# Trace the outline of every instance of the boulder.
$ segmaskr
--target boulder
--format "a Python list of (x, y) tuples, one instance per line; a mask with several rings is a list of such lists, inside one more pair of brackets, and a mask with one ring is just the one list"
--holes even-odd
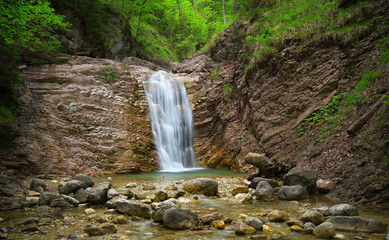
[(319, 225), (314, 229), (313, 234), (318, 238), (328, 239), (332, 239), (334, 237), (335, 233), (335, 229), (333, 224), (329, 222), (325, 222)]
[(155, 197), (154, 201), (157, 202), (163, 201), (167, 199), (168, 198), (168, 194), (166, 192), (162, 191), (158, 191), (155, 193)]
[(104, 234), (112, 234), (117, 232), (117, 228), (116, 225), (109, 223), (105, 223), (98, 226), (102, 229), (104, 229), (102, 230), (106, 233)]
[(105, 233), (103, 229), (99, 227), (89, 224), (84, 228), (84, 232), (88, 234), (90, 236), (100, 236), (105, 235)]
[(89, 196), (88, 200), (92, 203), (97, 204), (102, 204), (106, 202), (107, 200), (107, 195), (108, 191), (112, 186), (111, 181), (109, 180), (103, 180), (94, 186), (95, 187), (88, 188), (87, 193), (88, 191)]
[(125, 213), (129, 215), (139, 216), (140, 217), (147, 218), (151, 218), (152, 212), (152, 210), (150, 206), (141, 202), (134, 200), (118, 200), (116, 203), (116, 209), (120, 212)]
[(138, 185), (134, 182), (130, 183), (129, 182), (126, 186), (126, 188), (136, 188), (137, 186)]
[(305, 224), (304, 222), (303, 229), (304, 233), (312, 233), (313, 231), (316, 227), (316, 225), (310, 222), (306, 222)]
[(254, 228), (255, 228), (256, 231), (258, 231), (262, 230), (263, 226), (263, 222), (259, 219), (255, 217), (248, 217), (242, 221), (245, 221), (243, 222), (250, 226)]
[(60, 196), (70, 204), (75, 205), (73, 206), (78, 206), (78, 205), (80, 202), (76, 199), (66, 195), (62, 195)]
[(213, 213), (204, 215), (199, 218), (201, 222), (205, 225), (209, 225), (212, 222), (218, 220), (222, 220), (224, 219), (223, 215), (217, 212)]
[(298, 220), (289, 220), (286, 222), (288, 226), (293, 226), (293, 225), (301, 227), (303, 227), (304, 223)]
[(218, 183), (214, 180), (209, 178), (198, 178), (196, 179), (190, 180), (184, 183), (183, 189), (188, 192), (192, 194), (200, 194), (208, 196), (215, 196), (217, 192), (218, 187)]
[(247, 202), (251, 201), (252, 197), (253, 196), (249, 193), (240, 193), (236, 195), (229, 200), (231, 202), (236, 203), (240, 203)]
[(307, 189), (308, 193), (315, 193), (316, 191), (317, 171), (313, 170), (296, 167), (289, 171), (283, 178), (284, 185), (288, 186), (299, 185), (303, 186)]
[(163, 215), (163, 222), (166, 227), (174, 229), (188, 229), (197, 226), (198, 222), (198, 216), (190, 211), (189, 209), (184, 209), (172, 208), (167, 210), (166, 210)]
[(63, 185), (64, 186), (59, 187), (58, 192), (61, 194), (68, 195), (72, 193), (74, 193), (81, 188), (84, 184), (83, 182), (76, 180), (71, 180), (67, 182)]
[(173, 202), (175, 201), (169, 200), (165, 200), (167, 201), (159, 202), (158, 204), (155, 208), (152, 214), (152, 219), (157, 222), (162, 222), (163, 220), (163, 215), (165, 211), (172, 208), (177, 208), (178, 206)]
[(253, 165), (259, 169), (259, 172), (267, 177), (273, 177), (274, 173), (274, 164), (272, 164), (271, 160), (263, 154), (251, 153), (251, 152), (247, 154), (244, 159), (245, 163)]
[(38, 204), (41, 205), (48, 205), (54, 200), (59, 198), (63, 198), (60, 195), (51, 193), (44, 193), (39, 197)]
[(250, 188), (256, 189), (258, 183), (262, 181), (265, 181), (269, 183), (272, 187), (272, 188), (279, 187), (280, 187), (277, 181), (273, 179), (264, 178), (260, 177), (256, 177), (254, 178), (253, 178), (249, 185)]
[(126, 215), (120, 215), (116, 217), (113, 219), (113, 222), (119, 224), (123, 224), (128, 223), (128, 216)]
[(256, 229), (254, 227), (247, 225), (249, 224), (244, 223), (240, 223), (240, 225), (239, 223), (235, 230), (236, 235), (251, 235), (256, 233)]
[(49, 206), (53, 207), (64, 208), (68, 208), (74, 205), (69, 204), (64, 198), (60, 197), (55, 199), (50, 202)]
[(293, 186), (282, 186), (278, 192), (278, 197), (283, 200), (297, 200), (304, 199), (308, 198), (309, 195), (306, 189), (300, 185), (297, 185)]
[(236, 194), (243, 193), (248, 193), (248, 186), (244, 185), (238, 185), (236, 186), (235, 186), (231, 192), (233, 196), (234, 195), (235, 196)]
[(44, 180), (38, 179), (32, 179), (30, 185), (30, 190), (36, 191), (37, 192), (42, 193), (47, 189), (47, 185)]
[(318, 181), (317, 179), (316, 185), (317, 189), (320, 193), (324, 193), (325, 194), (330, 192), (335, 186), (336, 185), (335, 182), (328, 180), (319, 179)]
[(372, 219), (369, 219), (357, 216), (335, 216), (330, 218), (325, 222), (329, 222), (333, 224), (336, 230), (345, 231), (356, 231), (363, 232), (378, 233), (382, 233), (386, 232), (386, 225), (382, 223)]
[(77, 180), (83, 183), (82, 188), (87, 189), (85, 188), (92, 187), (94, 184), (94, 182), (92, 178), (84, 174), (79, 174), (75, 176), (71, 179), (73, 180)]
[(80, 202), (80, 203), (84, 203), (88, 201), (89, 197), (89, 193), (84, 189), (80, 188), (82, 189), (80, 189), (74, 194), (74, 198)]
[(130, 199), (135, 196), (134, 195), (134, 194), (131, 190), (127, 189), (122, 189), (118, 190), (119, 194), (129, 197), (127, 198)]
[(216, 221), (212, 221), (210, 224), (210, 225), (212, 228), (223, 229), (225, 228), (225, 222), (222, 220), (214, 220)]
[(116, 196), (106, 202), (105, 205), (107, 208), (112, 209), (116, 208), (116, 205), (117, 201), (122, 200), (123, 200), (127, 199), (127, 197), (123, 195), (118, 195), (120, 196)]
[(259, 200), (268, 201), (268, 202), (272, 201), (276, 201), (276, 199), (275, 194), (273, 189), (269, 183), (265, 181), (263, 181), (258, 183), (254, 194), (257, 198)]
[(300, 218), (301, 221), (306, 222), (310, 222), (316, 225), (318, 225), (324, 222), (325, 221), (325, 217), (322, 214), (315, 210), (308, 210), (303, 213), (303, 214)]
[(330, 215), (335, 216), (358, 216), (359, 214), (358, 209), (355, 207), (351, 205), (347, 204), (337, 204), (339, 205), (334, 205), (329, 208), (329, 211)]
[(108, 190), (107, 197), (109, 199), (111, 199), (117, 196), (119, 196), (119, 192), (112, 188)]
[(269, 221), (276, 222), (280, 222), (287, 221), (289, 218), (288, 214), (284, 212), (278, 210), (274, 210), (270, 212), (268, 216), (269, 220)]

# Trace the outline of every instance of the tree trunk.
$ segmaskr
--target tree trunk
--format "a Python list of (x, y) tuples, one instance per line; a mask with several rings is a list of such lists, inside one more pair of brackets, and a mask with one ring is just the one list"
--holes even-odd
[(226, 17), (226, 13), (225, 0), (222, 0), (223, 12), (223, 16), (224, 24), (228, 23), (227, 22)]
[(238, 7), (237, 0), (233, 0), (233, 9), (234, 7), (233, 11), (234, 9), (234, 14), (237, 14), (238, 10)]

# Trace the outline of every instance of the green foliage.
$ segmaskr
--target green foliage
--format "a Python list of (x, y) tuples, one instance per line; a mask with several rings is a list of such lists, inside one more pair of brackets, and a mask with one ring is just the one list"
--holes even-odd
[(221, 74), (219, 70), (219, 68), (215, 68), (211, 70), (210, 76), (211, 80), (216, 80)]
[(117, 75), (117, 70), (111, 70), (107, 72), (106, 75), (106, 81), (111, 85), (116, 81)]
[(346, 106), (347, 105), (352, 105), (350, 104), (356, 105), (361, 103), (365, 101), (366, 99), (364, 95), (363, 96), (363, 91), (367, 89), (374, 80), (382, 77), (382, 73), (373, 71), (370, 71), (364, 75), (355, 87), (352, 93), (348, 95), (345, 101)]
[(382, 52), (380, 56), (379, 61), (381, 64), (385, 64), (389, 62), (389, 50), (385, 50), (387, 51)]
[(231, 99), (233, 91), (234, 88), (232, 84), (227, 84), (222, 87), (222, 96), (224, 101), (227, 102), (231, 101)]

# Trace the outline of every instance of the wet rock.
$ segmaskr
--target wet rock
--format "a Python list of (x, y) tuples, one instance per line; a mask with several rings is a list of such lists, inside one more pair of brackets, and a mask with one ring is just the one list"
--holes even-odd
[(255, 166), (262, 172), (266, 170), (273, 165), (270, 160), (265, 154), (262, 154), (254, 153), (251, 152), (247, 154), (244, 159), (245, 163), (250, 164)]
[(127, 198), (130, 199), (135, 196), (134, 195), (134, 194), (131, 190), (127, 189), (121, 189), (117, 192), (119, 192), (119, 194), (129, 197)]
[(263, 225), (263, 231), (266, 232), (272, 232), (273, 231), (269, 225)]
[(297, 200), (304, 199), (308, 198), (308, 193), (306, 189), (300, 185), (297, 185), (293, 186), (282, 186), (278, 192), (278, 197), (283, 200)]
[(300, 218), (301, 221), (306, 222), (310, 222), (316, 225), (320, 224), (325, 221), (325, 218), (322, 214), (315, 210), (308, 210), (303, 213), (303, 214)]
[(108, 190), (107, 197), (109, 200), (117, 196), (119, 196), (119, 192), (112, 188)]
[(88, 199), (91, 203), (98, 204), (102, 204), (106, 202), (107, 200), (107, 195), (108, 191), (112, 186), (111, 181), (109, 180), (103, 180), (101, 181), (93, 187), (90, 188), (86, 191), (89, 193), (89, 197)]
[(49, 206), (53, 207), (64, 208), (68, 208), (72, 206), (72, 205), (68, 203), (65, 199), (61, 197), (62, 198), (57, 198), (52, 201), (51, 202)]
[(152, 219), (157, 222), (162, 222), (163, 220), (163, 215), (166, 210), (173, 208), (177, 208), (178, 206), (171, 200), (166, 200), (166, 201), (158, 203), (155, 208), (152, 214)]
[(252, 195), (249, 193), (240, 193), (236, 195), (229, 200), (231, 202), (235, 203), (239, 203), (250, 202), (252, 198)]
[(222, 220), (214, 220), (216, 221), (212, 221), (210, 225), (211, 227), (219, 229), (224, 229), (225, 227), (225, 222)]
[(77, 180), (81, 182), (82, 182), (82, 188), (85, 189), (89, 187), (92, 187), (94, 184), (94, 182), (92, 178), (84, 174), (79, 174), (75, 176), (71, 179), (73, 180)]
[(314, 229), (313, 234), (318, 238), (331, 239), (334, 237), (335, 233), (335, 229), (332, 223), (328, 222), (325, 222), (319, 225)]
[(325, 222), (329, 222), (333, 224), (336, 229), (336, 230), (368, 232), (375, 233), (382, 233), (386, 232), (386, 225), (375, 220), (371, 219), (369, 219), (357, 216), (335, 216), (330, 218)]
[(200, 194), (208, 196), (215, 196), (217, 192), (218, 186), (218, 182), (210, 178), (198, 178), (196, 179), (190, 180), (185, 182), (183, 188), (186, 191), (192, 194)]
[(102, 230), (106, 233), (104, 234), (112, 234), (117, 232), (117, 229), (116, 225), (108, 223), (104, 224), (102, 224), (98, 226), (102, 229), (104, 229)]
[(235, 230), (235, 234), (238, 235), (251, 235), (256, 233), (256, 229), (254, 227), (247, 225), (249, 224), (243, 223), (239, 223)]
[(69, 225), (73, 223), (74, 221), (75, 220), (71, 217), (65, 217), (64, 219), (65, 223)]
[(80, 202), (76, 199), (72, 197), (66, 195), (62, 195), (60, 196), (70, 204), (75, 205), (73, 206), (78, 206), (78, 205)]
[(235, 196), (236, 194), (243, 193), (248, 193), (248, 186), (244, 185), (238, 185), (236, 186), (235, 186), (231, 192), (233, 196), (234, 195)]
[(133, 182), (134, 183), (128, 183), (126, 186), (126, 188), (136, 188), (137, 186), (137, 184)]
[(0, 239), (8, 239), (8, 234), (4, 233), (1, 233), (0, 231)]
[(60, 195), (51, 193), (43, 193), (40, 197), (38, 201), (38, 204), (41, 205), (49, 205), (53, 200), (57, 199), (62, 198)]
[(116, 217), (113, 219), (114, 224), (115, 223), (120, 224), (124, 224), (128, 223), (128, 219), (127, 215), (120, 215)]
[(327, 207), (322, 207), (314, 209), (316, 210), (325, 216), (329, 216), (330, 215), (329, 208)]
[(274, 210), (270, 212), (268, 216), (269, 220), (269, 221), (276, 222), (280, 222), (287, 221), (289, 218), (288, 214), (284, 212), (278, 210)]
[(154, 201), (157, 202), (166, 200), (168, 198), (168, 194), (166, 192), (162, 191), (158, 191), (155, 193), (155, 197)]
[(204, 215), (199, 218), (201, 222), (205, 225), (209, 225), (212, 222), (218, 220), (222, 220), (224, 219), (223, 215), (217, 212), (213, 213)]
[(197, 226), (198, 222), (198, 216), (192, 212), (188, 209), (180, 209), (177, 208), (173, 209), (169, 209), (164, 212), (163, 217), (163, 222), (166, 227), (174, 229), (188, 229)]
[(37, 192), (42, 193), (47, 189), (47, 185), (44, 180), (38, 179), (32, 179), (30, 185), (30, 190), (36, 191)]
[(347, 204), (339, 204), (337, 205), (333, 205), (333, 206), (329, 208), (329, 211), (330, 215), (335, 216), (357, 216), (359, 215), (358, 210), (357, 208), (351, 205)]
[(303, 227), (304, 223), (302, 221), (296, 220), (289, 220), (286, 222), (288, 226), (292, 226), (294, 225), (298, 226)]
[(116, 205), (117, 201), (122, 200), (123, 200), (127, 199), (127, 197), (123, 195), (119, 195), (119, 196), (114, 197), (106, 202), (105, 205), (107, 207), (111, 209), (116, 208)]
[(68, 194), (74, 193), (81, 188), (84, 184), (83, 182), (76, 180), (71, 180), (67, 182), (62, 186), (61, 187), (60, 186), (58, 190), (60, 194), (61, 194), (70, 195)]
[(284, 185), (290, 186), (299, 185), (305, 187), (309, 194), (310, 193), (315, 193), (316, 191), (317, 171), (313, 170), (296, 167), (289, 171), (283, 178)]
[(251, 188), (256, 189), (257, 186), (259, 182), (265, 181), (269, 183), (272, 187), (272, 188), (279, 187), (280, 187), (280, 186), (276, 180), (272, 179), (264, 178), (260, 177), (257, 177), (253, 178), (249, 186)]
[(333, 239), (338, 240), (347, 240), (347, 237), (345, 235), (341, 234), (335, 234), (333, 238)]
[(258, 183), (254, 194), (257, 198), (259, 200), (270, 202), (271, 201), (275, 201), (276, 199), (273, 188), (271, 186), (268, 182), (264, 181)]
[(335, 182), (328, 180), (319, 179), (318, 181), (317, 179), (316, 185), (317, 189), (320, 193), (324, 193), (325, 194), (330, 192), (335, 186), (336, 185)]
[(243, 222), (250, 226), (252, 226), (257, 231), (259, 231), (263, 229), (263, 222), (257, 218), (255, 217), (247, 217), (247, 218), (243, 220)]
[(89, 193), (84, 189), (80, 189), (74, 194), (74, 198), (78, 200), (80, 203), (84, 203), (88, 201), (89, 197)]
[(103, 229), (97, 226), (96, 226), (89, 224), (84, 228), (84, 232), (88, 234), (90, 236), (100, 236), (105, 235), (105, 233)]
[(148, 184), (143, 186), (143, 190), (154, 190), (157, 188), (152, 184)]
[(296, 232), (300, 232), (304, 229), (300, 226), (296, 225), (292, 225), (290, 228), (291, 231)]
[(141, 202), (133, 200), (118, 200), (116, 203), (116, 209), (120, 212), (125, 213), (131, 215), (147, 218), (151, 218), (152, 210), (150, 206)]
[(84, 210), (84, 213), (87, 215), (94, 214), (96, 211), (95, 210), (91, 208), (88, 208)]
[(35, 225), (33, 224), (30, 225), (26, 225), (28, 226), (23, 227), (21, 231), (24, 232), (28, 233), (29, 232), (36, 232), (41, 230)]
[(307, 223), (304, 223), (303, 227), (304, 233), (312, 233), (313, 231), (316, 227), (316, 225), (310, 222), (305, 222)]
[(96, 221), (94, 222), (104, 223), (108, 221), (106, 217), (104, 215), (100, 214), (96, 214), (94, 215), (88, 216), (88, 219), (91, 220)]
[(34, 217), (29, 217), (31, 218), (28, 218), (18, 223), (18, 225), (30, 225), (39, 223), (39, 219)]
[(53, 218), (54, 219), (63, 219), (64, 217), (60, 208), (56, 208), (51, 212), (46, 216)]

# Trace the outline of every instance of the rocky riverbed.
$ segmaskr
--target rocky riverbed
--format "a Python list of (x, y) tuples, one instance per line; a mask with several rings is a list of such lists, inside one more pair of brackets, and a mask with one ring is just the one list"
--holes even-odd
[(160, 172), (143, 174), (106, 176), (93, 179), (85, 175), (78, 175), (71, 178), (36, 180), (31, 181), (30, 189), (21, 209), (0, 212), (0, 239), (80, 239), (84, 238), (103, 239), (265, 239), (309, 239), (324, 238), (347, 239), (387, 239), (388, 212), (381, 209), (353, 206), (348, 204), (330, 201), (320, 195), (312, 194), (292, 197), (286, 200), (281, 200), (285, 194), (290, 196), (290, 192), (285, 190), (285, 180), (261, 179), (255, 178), (242, 174), (219, 170), (198, 170), (193, 172), (179, 173), (166, 173)]

